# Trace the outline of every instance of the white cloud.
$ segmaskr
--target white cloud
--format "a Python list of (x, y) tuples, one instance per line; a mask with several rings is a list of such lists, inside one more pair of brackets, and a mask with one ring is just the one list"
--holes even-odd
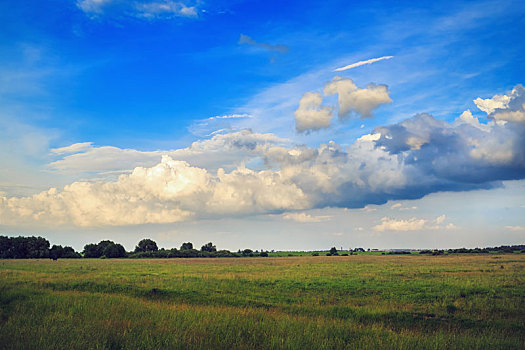
[(357, 67), (364, 65), (368, 65), (378, 61), (391, 59), (394, 56), (382, 56), (384, 57), (375, 58), (363, 61), (361, 61), (342, 67), (336, 69), (333, 71), (343, 71)]
[(246, 129), (241, 131), (227, 134), (218, 134), (209, 139), (194, 142), (189, 147), (175, 150), (155, 151), (141, 151), (133, 149), (125, 149), (109, 146), (94, 147), (90, 142), (79, 143), (50, 150), (55, 154), (63, 157), (47, 165), (53, 171), (68, 174), (81, 174), (85, 176), (111, 172), (123, 172), (130, 171), (139, 166), (153, 166), (158, 163), (161, 156), (168, 155), (175, 159), (187, 161), (191, 165), (205, 168), (209, 170), (215, 170), (220, 167), (232, 169), (241, 163), (264, 153), (271, 146), (288, 144), (290, 141), (271, 134), (259, 134)]
[(477, 98), (473, 101), (479, 109), (488, 114), (492, 114), (495, 110), (500, 109), (504, 109), (508, 108), (508, 104), (510, 101), (510, 97), (506, 95), (496, 95), (491, 98), (485, 99)]
[(193, 134), (200, 137), (208, 137), (220, 133), (225, 133), (237, 131), (243, 128), (234, 127), (234, 123), (247, 119), (253, 118), (253, 115), (244, 113), (242, 114), (236, 114), (217, 116), (207, 118), (194, 121), (188, 128), (188, 131)]
[(398, 209), (402, 211), (411, 210), (416, 210), (419, 208), (416, 206), (412, 206), (410, 207), (405, 207)]
[(339, 109), (338, 114), (340, 118), (348, 117), (352, 113), (353, 113), (362, 118), (368, 118), (373, 117), (372, 111), (382, 104), (391, 103), (392, 101), (389, 96), (389, 92), (386, 85), (376, 85), (372, 83), (365, 88), (358, 88), (354, 82), (350, 79), (337, 76), (333, 78), (333, 80), (325, 85), (324, 90), (324, 94), (327, 96), (337, 94), (338, 96), (338, 105)]
[(323, 98), (320, 93), (306, 92), (302, 97), (299, 103), (299, 107), (295, 112), (296, 131), (303, 132), (309, 130), (317, 130), (329, 127), (333, 116), (332, 114), (333, 108), (324, 106), (321, 105)]
[(505, 226), (505, 228), (511, 231), (518, 231), (516, 232), (524, 231), (525, 233), (525, 227), (521, 226)]
[(496, 95), (492, 98), (486, 99), (477, 98), (474, 102), (478, 108), (488, 114), (488, 118), (497, 121), (504, 122), (525, 123), (525, 89), (522, 85), (518, 85), (505, 95)]
[[(332, 81), (326, 84), (323, 91), (325, 96), (338, 94), (338, 114), (339, 118), (345, 118), (353, 114), (363, 118), (368, 118), (373, 117), (373, 112), (379, 105), (392, 102), (389, 96), (388, 88), (384, 85), (376, 85), (372, 83), (365, 88), (358, 88), (351, 79), (335, 76)], [(296, 131), (300, 132), (323, 129), (330, 127), (334, 108), (326, 106), (322, 106), (323, 98), (320, 93), (306, 92), (302, 97), (299, 103), (299, 107), (295, 112)]]
[(304, 213), (286, 213), (282, 215), (283, 219), (297, 221), (295, 222), (308, 223), (315, 223), (327, 221), (331, 219), (333, 217), (326, 215), (322, 216), (318, 215), (319, 216), (314, 216), (307, 214), (303, 212)]
[(139, 18), (143, 18), (148, 20), (165, 19), (170, 19), (176, 17), (185, 17), (190, 18), (199, 16), (198, 15), (196, 6), (188, 6), (183, 2), (167, 0), (153, 1), (102, 0), (101, 0), (78, 0), (77, 5), (84, 13), (93, 18), (104, 16), (116, 18), (132, 17)]
[(396, 219), (385, 217), (381, 218), (381, 223), (372, 227), (373, 230), (381, 232), (386, 231), (409, 231), (430, 230), (447, 229), (451, 229), (455, 228), (454, 224), (450, 223), (446, 225), (442, 225), (446, 219), (446, 215), (442, 215), (432, 220), (422, 219), (414, 217), (407, 219)]
[(401, 220), (391, 219), (384, 216), (381, 220), (381, 224), (375, 225), (372, 229), (375, 231), (412, 231), (419, 230), (423, 229), (427, 221), (423, 219), (412, 218), (405, 220)]
[(102, 13), (104, 7), (114, 2), (114, 0), (80, 0), (78, 1), (77, 2), (77, 6), (83, 11), (87, 13), (91, 13), (91, 14), (95, 13), (99, 14)]
[[(521, 124), (489, 122), (481, 129), (468, 123), (450, 123), (422, 114), (393, 125), (378, 128), (371, 134), (362, 136), (346, 148), (332, 141), (315, 148), (293, 145), (290, 141), (271, 134), (259, 134), (246, 130), (229, 134), (219, 134), (209, 139), (196, 142), (187, 148), (169, 151), (144, 152), (107, 147), (97, 147), (84, 143), (58, 148), (55, 152), (61, 158), (50, 165), (60, 171), (108, 171), (120, 171), (127, 166), (135, 170), (112, 181), (76, 182), (59, 190), (54, 189), (26, 197), (2, 197), (0, 204), (1, 223), (44, 222), (52, 224), (99, 225), (118, 225), (159, 222), (173, 222), (195, 218), (273, 213), (331, 207), (376, 209), (368, 205), (385, 203), (390, 200), (416, 199), (430, 193), (444, 191), (461, 191), (492, 188), (502, 180), (523, 179), (525, 172), (525, 126)], [(374, 230), (443, 229), (455, 227), (442, 216), (433, 220), (417, 218), (394, 219), (384, 218)], [(423, 140), (415, 148), (413, 139)], [(153, 162), (147, 166), (134, 163)], [(116, 167), (120, 158), (125, 160)]]
[(390, 207), (392, 209), (401, 208), (402, 206), (402, 204), (401, 203), (397, 203), (395, 204)]
[(221, 168), (214, 176), (204, 169), (190, 166), (187, 162), (173, 160), (168, 156), (163, 156), (161, 163), (151, 168), (136, 167), (130, 175), (121, 175), (116, 182), (76, 182), (67, 186), (61, 191), (53, 188), (30, 197), (15, 198), (0, 197), (0, 222), (4, 224), (41, 222), (50, 225), (70, 225), (85, 226), (126, 225), (152, 223), (166, 223), (182, 221), (194, 216), (203, 217), (221, 215), (236, 215), (268, 212), (287, 209), (303, 209), (311, 206), (302, 190), (281, 176), (279, 172), (267, 171), (258, 172), (241, 167), (227, 174)]
[(93, 148), (92, 146), (92, 142), (85, 142), (81, 143), (76, 143), (68, 146), (57, 148), (51, 149), (51, 153), (58, 155), (69, 154), (77, 153), (81, 152), (85, 152)]
[(229, 115), (217, 116), (208, 118), (208, 120), (223, 119), (228, 119), (247, 118), (253, 118), (253, 116), (248, 114), (233, 114)]
[(167, 1), (155, 1), (153, 2), (136, 2), (134, 6), (136, 10), (136, 16), (151, 19), (174, 16), (189, 17), (197, 17), (197, 11), (195, 7), (191, 6), (187, 6), (181, 2)]
[(377, 210), (377, 208), (373, 208), (368, 205), (367, 205), (360, 210), (362, 210), (366, 212), (373, 212)]

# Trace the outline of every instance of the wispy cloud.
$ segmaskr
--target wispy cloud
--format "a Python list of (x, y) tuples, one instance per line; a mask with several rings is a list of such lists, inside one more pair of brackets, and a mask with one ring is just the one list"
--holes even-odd
[(444, 224), (446, 217), (444, 214), (432, 220), (424, 219), (413, 217), (405, 220), (401, 219), (395, 219), (391, 218), (383, 217), (380, 224), (376, 225), (372, 228), (375, 231), (383, 232), (384, 231), (408, 231), (427, 230), (450, 229), (456, 228), (455, 224), (449, 223), (445, 225)]
[(258, 47), (271, 51), (276, 51), (281, 53), (285, 53), (289, 50), (288, 46), (276, 44), (278, 45), (273, 45), (261, 42), (259, 42), (253, 39), (249, 36), (248, 35), (240, 34), (240, 38), (238, 42), (239, 46), (245, 44), (253, 46)]
[(134, 1), (112, 0), (81, 0), (77, 1), (77, 7), (92, 18), (107, 16), (117, 18), (128, 17), (143, 18), (149, 20), (166, 19), (170, 19), (174, 17), (187, 17), (189, 18), (198, 16), (197, 9), (195, 6), (188, 6), (182, 2), (168, 0), (150, 1)]
[(80, 143), (76, 143), (68, 146), (58, 148), (54, 148), (50, 150), (52, 154), (60, 155), (77, 153), (81, 152), (85, 152), (93, 148), (92, 146), (92, 142), (84, 142)]
[(395, 56), (382, 56), (384, 57), (375, 58), (363, 61), (361, 61), (342, 67), (336, 69), (333, 71), (343, 71), (354, 68), (364, 65), (368, 65), (382, 60), (387, 60), (392, 58)]
[(314, 216), (307, 214), (303, 212), (304, 213), (289, 213), (283, 214), (283, 218), (287, 220), (292, 220), (297, 222), (306, 223), (313, 223), (322, 222), (330, 220), (333, 216)]
[(220, 133), (236, 131), (242, 129), (236, 126), (239, 122), (248, 119), (252, 119), (253, 115), (245, 113), (238, 113), (240, 114), (220, 115), (207, 118), (195, 120), (188, 128), (188, 131), (193, 134), (200, 137), (208, 137)]
[(525, 232), (525, 227), (521, 226), (505, 226), (505, 228), (511, 231), (520, 231)]

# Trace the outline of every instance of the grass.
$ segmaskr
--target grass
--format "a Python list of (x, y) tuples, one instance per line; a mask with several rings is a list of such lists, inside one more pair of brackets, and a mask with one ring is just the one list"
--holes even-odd
[(31, 260), (0, 260), (0, 348), (5, 349), (208, 349), (350, 349), (354, 348), (463, 349), (525, 349), (525, 255), (502, 254), (498, 255), (402, 256), (361, 255), (344, 257), (309, 257), (218, 259), (131, 259)]

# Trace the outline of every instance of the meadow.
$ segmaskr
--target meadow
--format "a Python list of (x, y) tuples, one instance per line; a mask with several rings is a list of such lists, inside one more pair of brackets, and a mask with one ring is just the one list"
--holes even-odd
[(349, 256), (339, 256), (200, 259), (62, 259), (0, 260), (0, 349), (324, 349), (379, 349), (392, 348), (415, 349), (525, 349), (525, 254), (445, 255), (441, 256), (360, 254)]

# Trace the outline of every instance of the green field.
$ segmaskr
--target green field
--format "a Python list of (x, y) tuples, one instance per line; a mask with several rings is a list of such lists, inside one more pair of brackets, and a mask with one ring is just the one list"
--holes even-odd
[(0, 349), (207, 349), (265, 349), (424, 348), (443, 349), (460, 348), (525, 349), (525, 254), (487, 255), (404, 256), (358, 255), (343, 257), (305, 257), (214, 259), (156, 259), (146, 260), (119, 259), (0, 260)]

